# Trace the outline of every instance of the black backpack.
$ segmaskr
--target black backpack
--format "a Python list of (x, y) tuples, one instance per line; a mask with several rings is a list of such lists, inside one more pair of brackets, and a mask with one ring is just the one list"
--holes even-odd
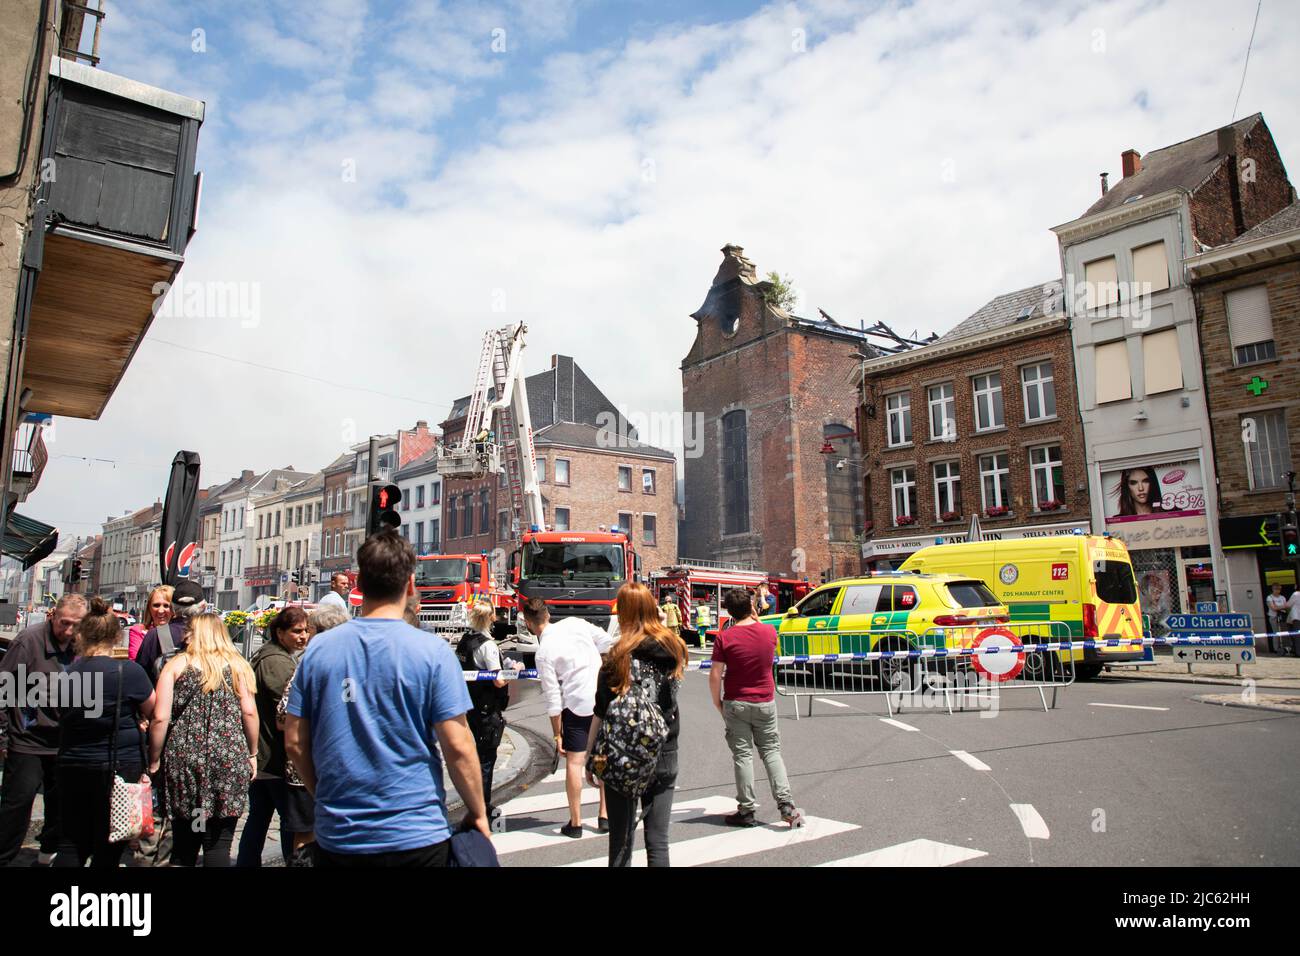
[(631, 662), (630, 684), (626, 692), (609, 704), (588, 758), (587, 768), (604, 783), (625, 794), (636, 796), (648, 789), (655, 777), (659, 757), (669, 735), (668, 724), (658, 702), (663, 677), (655, 667), (633, 658)]

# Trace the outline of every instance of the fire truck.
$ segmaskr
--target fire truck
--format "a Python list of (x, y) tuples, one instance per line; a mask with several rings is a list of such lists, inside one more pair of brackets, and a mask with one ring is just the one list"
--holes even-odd
[(689, 643), (701, 642), (700, 623), (702, 614), (708, 616), (703, 639), (713, 639), (729, 622), (729, 616), (722, 602), (722, 596), (729, 589), (738, 587), (753, 591), (766, 582), (777, 603), (775, 612), (780, 612), (793, 605), (811, 590), (811, 585), (807, 581), (773, 575), (738, 564), (686, 559), (676, 564), (650, 573), (651, 588), (660, 604), (666, 595), (673, 595), (681, 613), (683, 638)]
[(472, 554), (425, 555), (417, 559), (415, 581), (420, 603), (420, 619), (422, 627), (444, 636), (453, 644), (469, 627), (467, 607), (480, 599), (490, 602), (497, 611), (497, 623), (494, 627), (494, 638), (504, 639), (513, 626), (514, 612), (514, 596), (500, 576), (494, 573), (491, 557), (487, 553)]
[(469, 402), (465, 430), (456, 443), (439, 447), (439, 473), (448, 478), (478, 478), (504, 473), (510, 492), (515, 543), (509, 561), (514, 638), (526, 655), (537, 646), (516, 612), (529, 597), (541, 597), (549, 605), (552, 619), (579, 616), (602, 628), (609, 626), (616, 594), (624, 582), (640, 577), (640, 559), (631, 546), (630, 534), (621, 529), (584, 531), (546, 529), (542, 498), (536, 476), (536, 456), (522, 363), (526, 326), (522, 322), (486, 333)]

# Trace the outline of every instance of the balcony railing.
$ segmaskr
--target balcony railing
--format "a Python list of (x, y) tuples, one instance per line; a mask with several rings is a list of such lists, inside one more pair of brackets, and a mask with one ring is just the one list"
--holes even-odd
[(48, 460), (48, 450), (43, 439), (43, 427), (40, 423), (24, 422), (16, 429), (12, 463), (12, 477), (15, 485), (22, 484), (15, 488), (21, 499), (36, 489)]

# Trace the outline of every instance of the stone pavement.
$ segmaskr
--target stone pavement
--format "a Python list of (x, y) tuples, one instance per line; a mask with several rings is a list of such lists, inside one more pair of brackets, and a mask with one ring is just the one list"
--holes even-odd
[(1255, 680), (1256, 686), (1300, 690), (1300, 657), (1269, 654), (1264, 651), (1257, 656), (1257, 663), (1242, 665), (1240, 678), (1233, 664), (1194, 664), (1189, 675), (1187, 665), (1173, 661), (1168, 655), (1157, 654), (1155, 663), (1138, 667), (1116, 667), (1106, 673), (1113, 677), (1165, 680), (1194, 683), (1242, 685), (1246, 680)]

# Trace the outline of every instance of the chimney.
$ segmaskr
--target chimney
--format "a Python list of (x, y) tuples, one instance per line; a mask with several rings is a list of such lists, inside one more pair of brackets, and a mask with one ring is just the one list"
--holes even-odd
[(1101, 191), (1102, 196), (1106, 195), (1108, 191), (1108, 173), (1103, 171), (1100, 175)]
[(1218, 155), (1223, 156), (1233, 156), (1236, 152), (1236, 139), (1235, 132), (1232, 126), (1229, 126), (1218, 129), (1217, 133), (1217, 143)]
[(241, 480), (246, 482), (251, 480), (254, 476), (254, 472), (251, 470), (243, 470), (241, 473)]
[(1230, 203), (1232, 208), (1234, 223), (1234, 237), (1242, 234), (1247, 228), (1245, 212), (1242, 204), (1241, 189), (1238, 170), (1236, 133), (1234, 128), (1230, 125), (1217, 130), (1217, 144), (1218, 154), (1226, 159)]
[(1132, 148), (1124, 151), (1121, 155), (1122, 170), (1123, 178), (1127, 178), (1134, 175), (1142, 170), (1141, 154)]

